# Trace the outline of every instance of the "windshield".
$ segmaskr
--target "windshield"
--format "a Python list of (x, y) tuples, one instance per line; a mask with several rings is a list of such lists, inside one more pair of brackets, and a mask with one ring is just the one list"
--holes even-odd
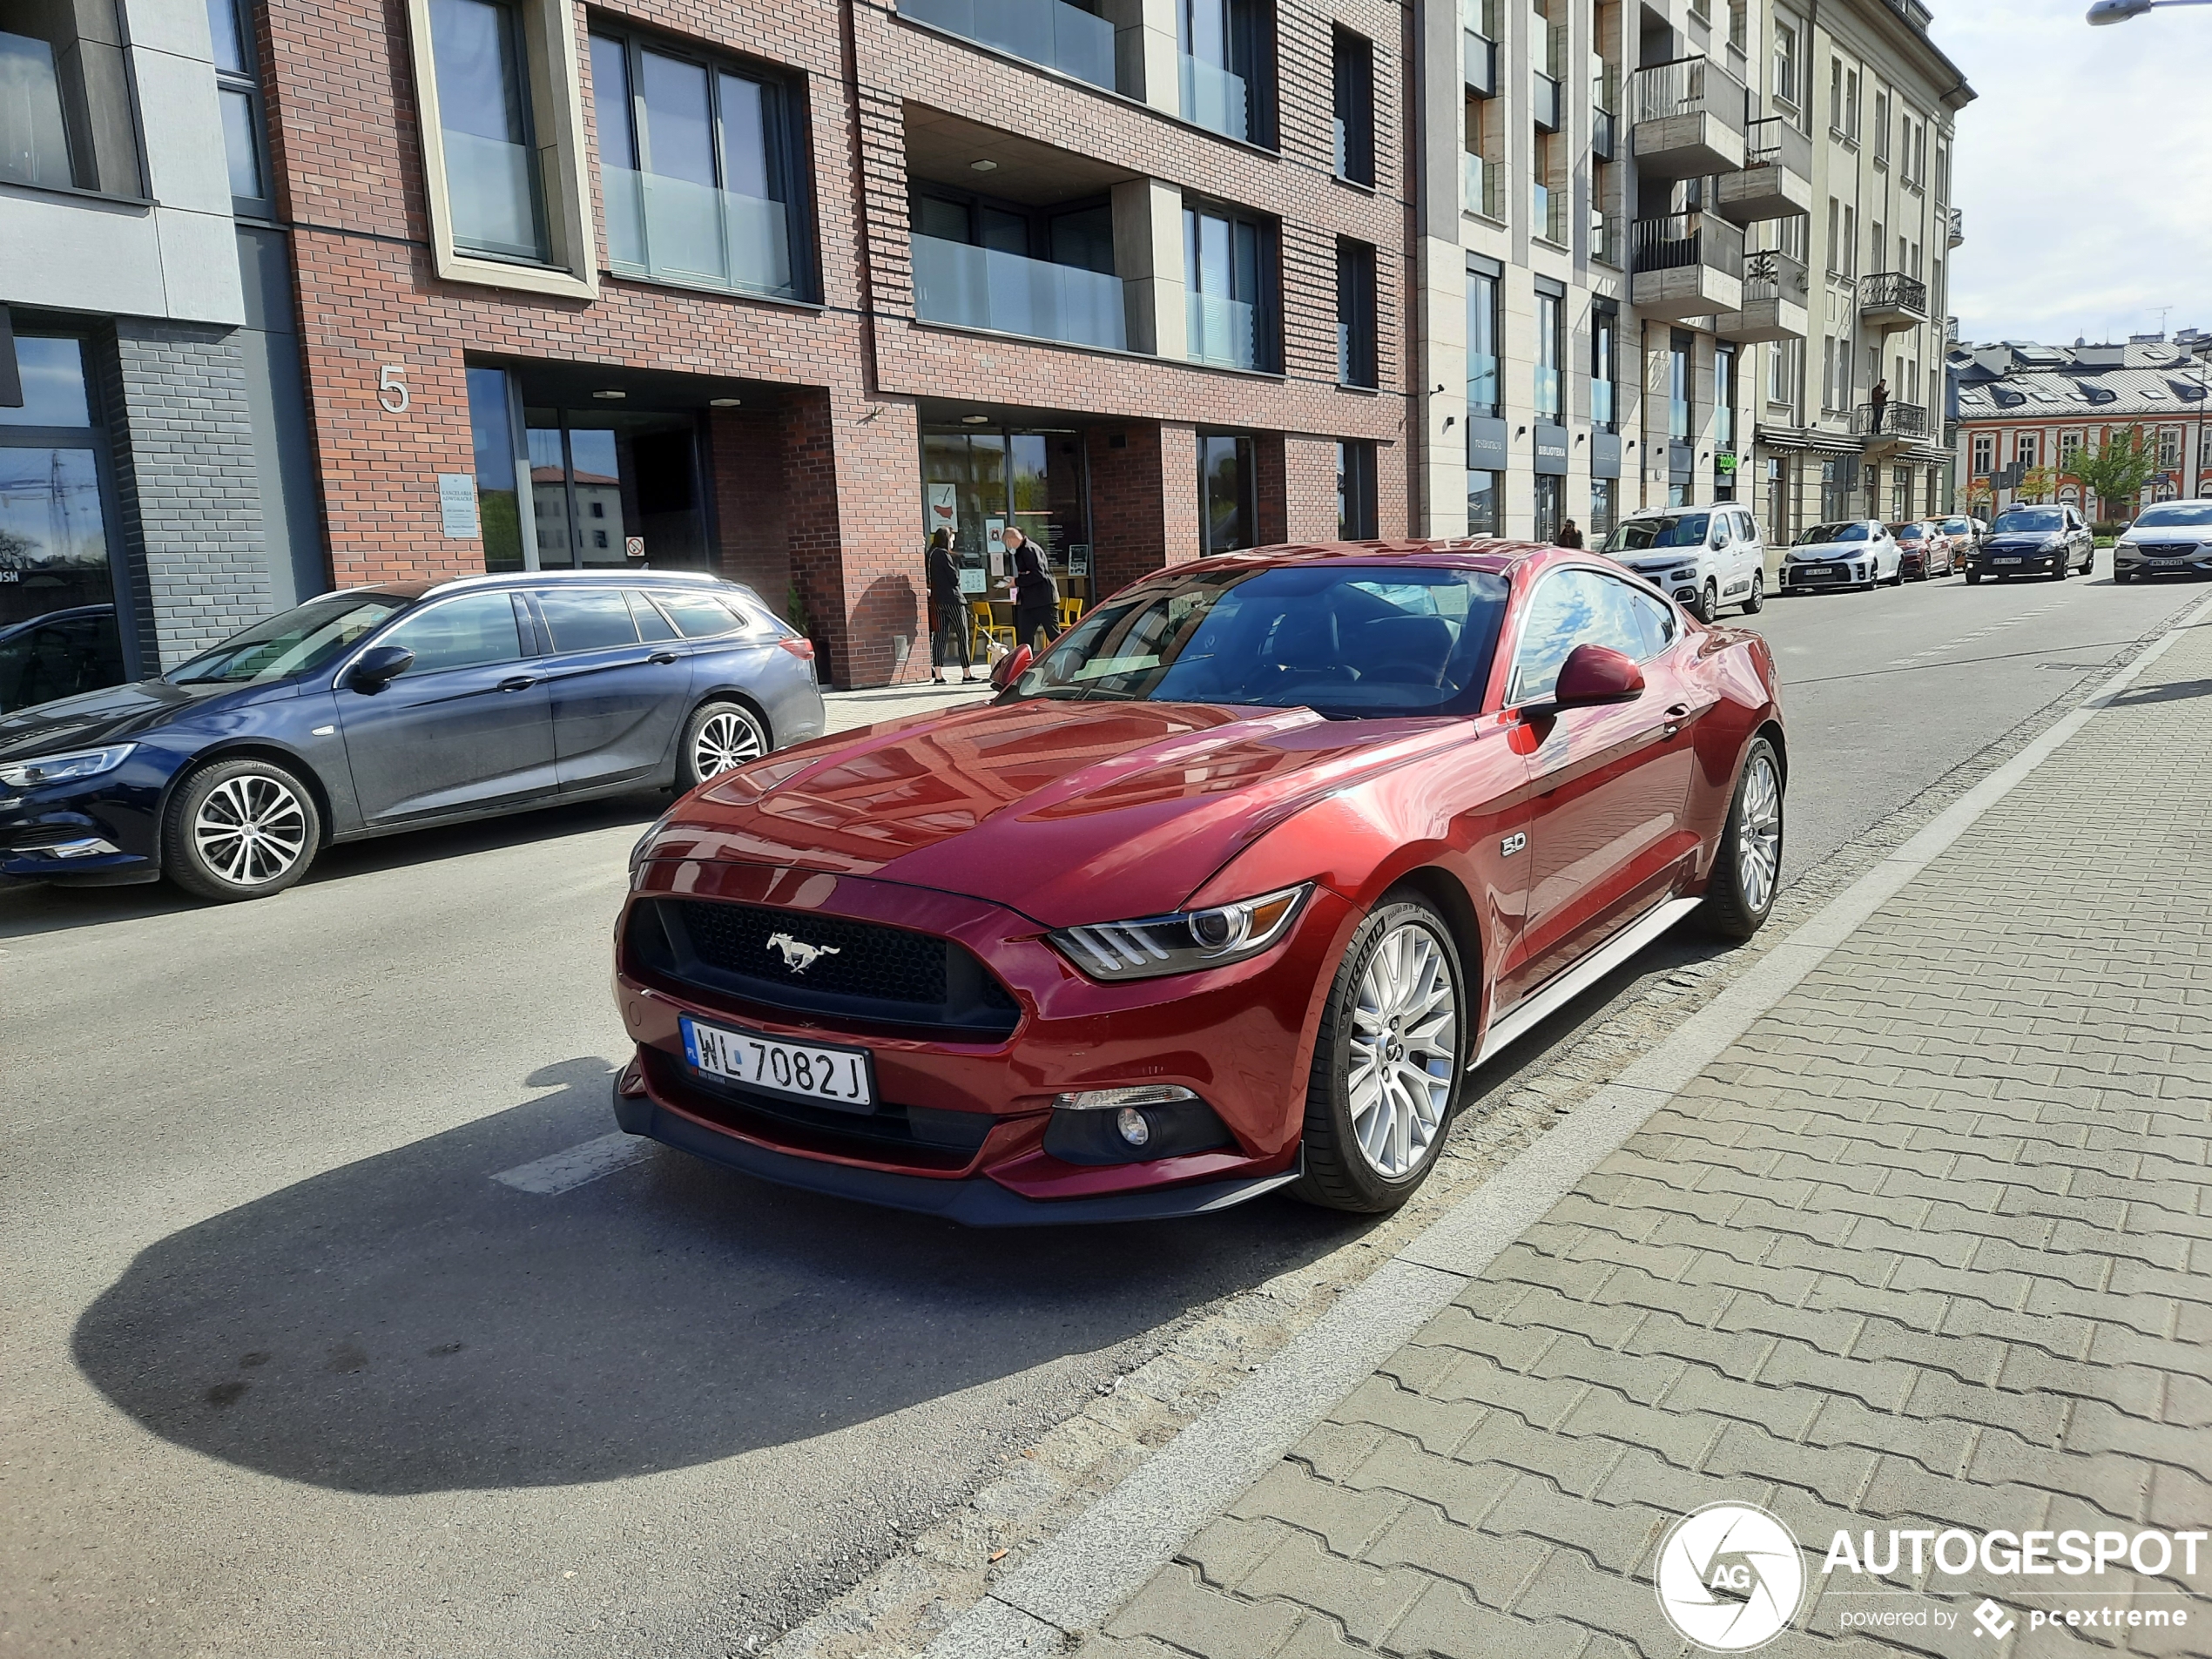
[(1138, 700), (1312, 709), (1331, 718), (1383, 718), (1474, 711), (1484, 691), (1508, 590), (1502, 577), (1473, 570), (1332, 564), (1163, 577), (1130, 590), (1093, 611), (1015, 682), (1012, 696), (1065, 700)]
[(1829, 543), (1860, 542), (1869, 539), (1866, 526), (1861, 521), (1811, 526), (1801, 533), (1797, 541), (1797, 545), (1808, 545)]
[(266, 619), (172, 671), (165, 678), (174, 684), (250, 684), (271, 681), (323, 666), (411, 601), (390, 593), (359, 591), (326, 594)]
[(1973, 527), (1968, 520), (1962, 518), (1952, 518), (1943, 522), (1942, 531), (1947, 535), (1965, 535), (1973, 533)]
[(1918, 523), (1906, 523), (1890, 525), (1892, 535), (1900, 540), (1921, 540), (1925, 534), (1923, 526)]
[(2148, 528), (2186, 526), (2192, 527), (2212, 526), (2212, 501), (2155, 506), (2142, 511), (2134, 521), (2134, 528)]
[(1992, 529), (1996, 532), (2058, 531), (2063, 528), (2062, 516), (2057, 509), (2043, 509), (2028, 510), (2008, 510), (1999, 516)]
[(1704, 543), (1710, 523), (1710, 515), (1702, 512), (1634, 520), (1617, 526), (1602, 549), (1608, 554), (1634, 553), (1646, 550), (1698, 547)]

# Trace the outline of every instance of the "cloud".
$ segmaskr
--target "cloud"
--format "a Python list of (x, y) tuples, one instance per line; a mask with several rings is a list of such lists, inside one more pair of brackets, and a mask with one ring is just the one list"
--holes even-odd
[(1964, 339), (2108, 340), (2157, 328), (2159, 308), (2173, 307), (2167, 326), (2212, 327), (2212, 294), (2206, 292), (2212, 253), (2212, 98), (2206, 98), (2204, 68), (2212, 63), (2212, 7), (2161, 10), (2117, 26), (2093, 29), (2084, 20), (2087, 0), (1936, 0), (1932, 37), (1959, 65), (1979, 96), (1959, 115), (1952, 199), (1964, 209), (1966, 241), (1952, 256), (1950, 299)]

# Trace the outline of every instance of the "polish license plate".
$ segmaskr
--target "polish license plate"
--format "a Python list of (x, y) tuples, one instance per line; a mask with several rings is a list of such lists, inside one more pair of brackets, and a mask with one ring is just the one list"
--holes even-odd
[(1993, 556), (1990, 562), (1997, 565), (2016, 565), (2023, 563), (2023, 559), (2017, 556)]
[(2167, 567), (2181, 565), (2190, 562), (2187, 556), (2148, 556), (2146, 562), (2154, 566)]
[(685, 1015), (679, 1021), (686, 1059), (702, 1075), (832, 1109), (860, 1112), (872, 1111), (875, 1103), (871, 1054), (867, 1049), (789, 1042), (748, 1030), (709, 1025)]

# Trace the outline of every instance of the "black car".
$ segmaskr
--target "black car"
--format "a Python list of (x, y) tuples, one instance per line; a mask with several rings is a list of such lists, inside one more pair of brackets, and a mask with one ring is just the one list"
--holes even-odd
[(96, 691), (0, 717), (0, 875), (88, 884), (170, 879), (201, 897), (233, 900), (272, 894), (300, 880), (323, 844), (619, 792), (691, 786), (773, 748), (820, 735), (825, 716), (810, 644), (745, 588), (703, 575), (578, 571), (380, 585), (322, 595), (251, 627), (158, 678)]
[(2061, 580), (2076, 570), (2087, 576), (2094, 565), (2094, 536), (2075, 507), (2062, 504), (2013, 506), (2000, 512), (1979, 545), (1966, 550), (1964, 561), (1966, 583), (1975, 584), (1986, 575), (2004, 578), (2017, 576), (2034, 576)]
[(62, 609), (0, 627), (0, 714), (118, 684), (126, 675), (114, 606), (101, 604)]

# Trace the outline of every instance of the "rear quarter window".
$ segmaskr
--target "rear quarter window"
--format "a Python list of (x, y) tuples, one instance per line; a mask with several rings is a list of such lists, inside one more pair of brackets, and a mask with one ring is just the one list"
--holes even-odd
[(686, 638), (704, 638), (730, 633), (750, 625), (743, 613), (715, 596), (704, 593), (657, 591), (653, 597), (670, 616), (679, 631)]

